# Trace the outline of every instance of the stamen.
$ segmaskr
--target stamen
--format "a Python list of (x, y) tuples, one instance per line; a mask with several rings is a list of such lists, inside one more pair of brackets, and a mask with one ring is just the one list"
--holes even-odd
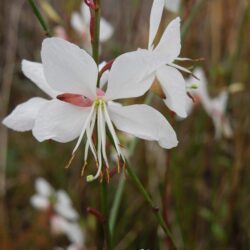
[(110, 118), (107, 111), (106, 105), (104, 103), (104, 116), (108, 126), (108, 128), (114, 141), (115, 147), (119, 157), (120, 155), (124, 161), (123, 153), (122, 155), (119, 145), (120, 143), (119, 144), (119, 139), (117, 138), (116, 133), (113, 126)]
[(85, 176), (84, 175), (85, 170), (87, 165), (87, 161), (85, 161), (83, 167), (82, 165), (81, 173), (81, 177)]
[(67, 170), (69, 168), (75, 156), (75, 154), (73, 153), (70, 159), (65, 167)]
[(194, 75), (191, 71), (183, 67), (173, 63), (170, 63), (166, 65), (169, 65), (167, 66), (173, 67), (189, 74), (195, 78), (195, 79), (199, 80), (199, 78)]
[(103, 107), (102, 107), (104, 103), (103, 103), (101, 104), (100, 105), (98, 111), (99, 120), (100, 124), (98, 125), (100, 125), (100, 129), (101, 137), (102, 151), (103, 158), (107, 167), (109, 168), (109, 165), (106, 152), (106, 137), (105, 120), (103, 118)]
[(76, 144), (75, 148), (73, 150), (73, 154), (75, 153), (79, 146), (82, 140), (87, 127), (88, 127), (89, 124), (93, 114), (95, 110), (95, 105), (92, 105), (91, 111), (90, 112), (84, 124), (80, 135)]
[(97, 161), (96, 149), (95, 148), (92, 138), (92, 136), (95, 124), (96, 116), (96, 112), (97, 114), (96, 110), (93, 115), (90, 123), (90, 127), (88, 127), (86, 131), (87, 135), (87, 141), (85, 147), (84, 160), (87, 161), (88, 156), (89, 146), (90, 146), (92, 153), (93, 154), (96, 161)]
[(118, 156), (117, 165), (117, 173), (120, 174), (120, 158)]
[(109, 169), (106, 165), (106, 169), (107, 183), (111, 182), (110, 181), (110, 176)]

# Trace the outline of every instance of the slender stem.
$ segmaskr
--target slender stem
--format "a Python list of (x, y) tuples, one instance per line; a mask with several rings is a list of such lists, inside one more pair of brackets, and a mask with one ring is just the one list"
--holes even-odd
[[(126, 180), (124, 176), (122, 175), (119, 181), (119, 184), (117, 190), (115, 194), (114, 200), (110, 215), (110, 226), (111, 234), (113, 237), (114, 231), (114, 229), (121, 201), (122, 196), (124, 191)], [(139, 141), (138, 138), (134, 138), (128, 147), (128, 158), (129, 158), (133, 155), (133, 151), (134, 152), (138, 142)], [(152, 102), (153, 96), (152, 92), (150, 92), (147, 96), (144, 103), (149, 104)]]
[[(106, 220), (104, 224), (103, 224), (106, 246), (108, 250), (112, 250), (113, 248), (112, 240), (110, 231), (109, 222), (108, 200), (108, 197), (107, 184), (104, 178), (101, 184), (101, 206), (102, 212), (105, 217)], [(97, 65), (98, 65), (99, 61), (99, 40), (100, 26), (100, 22), (101, 0), (96, 0), (95, 3), (96, 7), (94, 11), (94, 30), (93, 34), (92, 43), (93, 57)]]
[(28, 0), (29, 3), (31, 7), (39, 22), (45, 32), (45, 34), (49, 37), (53, 36), (52, 35), (50, 31), (47, 23), (40, 12), (37, 5), (36, 4), (34, 0)]
[(101, 0), (97, 0), (95, 1), (96, 7), (94, 11), (94, 28), (92, 44), (93, 53), (93, 57), (97, 65), (99, 64), (99, 44), (100, 26), (100, 20), (101, 4)]
[[(113, 234), (113, 233), (117, 217), (117, 215), (121, 201), (121, 198), (123, 194), (125, 186), (125, 178), (121, 177), (115, 196), (113, 205), (111, 210), (110, 221), (110, 228), (112, 236)], [(187, 33), (187, 32), (191, 25), (194, 18), (200, 9), (205, 0), (198, 0), (198, 1), (195, 6), (191, 13), (189, 19), (185, 22), (188, 24), (184, 24), (182, 28), (181, 33), (182, 39), (184, 39)], [(135, 149), (138, 142), (138, 141), (137, 137), (131, 143), (129, 147), (129, 155), (132, 155)], [(150, 92), (147, 96), (145, 101), (146, 105), (151, 103), (153, 98), (153, 94)]]
[(112, 240), (110, 231), (109, 220), (108, 203), (108, 197), (107, 184), (105, 180), (103, 180), (103, 181), (101, 184), (101, 204), (102, 212), (105, 217), (106, 220), (104, 224), (103, 225), (106, 242), (106, 245), (108, 250), (112, 250), (113, 248), (112, 244)]
[(159, 208), (155, 206), (153, 201), (151, 197), (144, 187), (143, 185), (135, 173), (133, 169), (134, 168), (131, 168), (128, 162), (126, 162), (127, 166), (127, 172), (131, 179), (135, 185), (139, 190), (147, 203), (150, 205), (159, 224), (167, 236), (169, 237), (173, 244), (176, 250), (177, 249), (178, 249), (174, 239), (162, 216), (162, 215), (159, 210)]

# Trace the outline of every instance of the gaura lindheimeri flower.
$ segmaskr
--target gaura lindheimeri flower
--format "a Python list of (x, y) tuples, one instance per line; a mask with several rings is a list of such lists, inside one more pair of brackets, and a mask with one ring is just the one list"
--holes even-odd
[(175, 13), (178, 13), (180, 8), (181, 0), (165, 0), (165, 8)]
[[(201, 103), (206, 112), (212, 119), (215, 129), (215, 138), (219, 138), (223, 135), (228, 138), (232, 138), (233, 132), (230, 123), (226, 113), (226, 110), (228, 98), (228, 91), (224, 90), (215, 98), (210, 98), (207, 87), (207, 80), (204, 72), (202, 68), (197, 68), (194, 70), (194, 74), (199, 80), (190, 77), (187, 81), (187, 87), (191, 90), (188, 90), (193, 98), (194, 102), (187, 96), (186, 102), (187, 114), (191, 113), (194, 105)], [(196, 90), (192, 90), (192, 86), (198, 86)]]
[(55, 213), (68, 220), (74, 220), (78, 219), (79, 216), (75, 209), (72, 207), (72, 203), (68, 195), (65, 191), (61, 190), (55, 191), (51, 186), (46, 180), (42, 178), (38, 178), (35, 183), (35, 188), (37, 193), (32, 196), (30, 200), (32, 206), (40, 210), (48, 210), (52, 209), (54, 213)]
[[(90, 43), (91, 39), (90, 32), (90, 22), (91, 18), (90, 11), (89, 7), (83, 2), (81, 6), (81, 13), (74, 12), (72, 15), (71, 20), (71, 24), (75, 31), (78, 32), (82, 37), (83, 35), (83, 39), (89, 43)], [(101, 18), (100, 21), (100, 42), (104, 42), (108, 40), (112, 35), (114, 31), (112, 25), (103, 18)]]
[[(124, 54), (120, 56), (115, 60), (109, 73), (107, 87), (106, 91), (97, 87), (99, 73), (98, 68), (92, 57), (79, 47), (59, 38), (49, 38), (44, 40), (41, 55), (43, 64), (36, 64), (44, 70), (37, 71), (32, 68), (32, 72), (37, 78), (45, 77), (46, 81), (52, 89), (60, 93), (57, 98), (48, 101), (40, 107), (34, 123), (32, 131), (37, 140), (42, 141), (50, 139), (63, 143), (71, 141), (78, 138), (76, 145), (72, 153), (72, 160), (84, 136), (86, 135), (86, 141), (84, 159), (86, 165), (90, 149), (97, 163), (98, 168), (97, 173), (93, 176), (89, 176), (87, 180), (93, 180), (98, 178), (101, 174), (103, 161), (107, 170), (109, 169), (109, 165), (106, 152), (106, 129), (109, 131), (113, 141), (119, 158), (124, 160), (120, 144), (115, 131), (114, 126), (121, 131), (131, 134), (143, 139), (157, 141), (163, 148), (171, 148), (176, 146), (178, 142), (174, 130), (167, 121), (158, 111), (147, 105), (137, 105), (123, 106), (112, 101), (117, 99), (128, 98), (138, 96), (145, 92), (148, 85), (152, 83), (152, 78), (144, 77), (152, 74), (151, 73), (162, 64), (163, 57), (157, 54), (153, 54), (146, 51), (138, 51)], [(98, 141), (97, 150), (92, 139), (92, 135), (94, 130), (96, 124)], [(15, 129), (11, 122), (7, 122), (5, 118), (4, 124)], [(15, 121), (14, 113), (12, 121)]]
[(157, 46), (154, 45), (154, 41), (160, 24), (163, 11), (164, 7), (164, 0), (154, 0), (153, 5), (151, 10), (150, 21), (149, 38), (148, 47), (148, 51), (153, 54), (161, 54), (161, 56), (165, 56), (165, 61), (155, 70), (154, 75), (158, 80), (166, 97), (164, 101), (168, 108), (173, 111), (179, 116), (183, 118), (187, 116), (186, 111), (185, 105), (186, 99), (186, 86), (185, 81), (182, 75), (178, 70), (186, 72), (191, 73), (190, 71), (174, 63), (174, 61), (182, 60), (186, 60), (186, 58), (178, 58), (181, 49), (180, 26), (180, 19), (179, 17), (173, 20), (168, 26), (165, 30)]
[[(3, 124), (8, 127), (14, 130), (21, 132), (29, 131), (33, 129), (34, 125), (40, 109), (44, 104), (48, 103), (51, 99), (55, 99), (61, 93), (51, 88), (49, 84), (48, 84), (44, 74), (43, 67), (41, 63), (32, 62), (27, 60), (22, 60), (22, 71), (27, 78), (28, 78), (38, 87), (49, 97), (48, 99), (37, 97), (32, 98), (25, 102), (19, 105), (3, 120)], [(100, 79), (100, 86), (102, 86), (106, 83), (108, 75), (108, 71), (105, 71)], [(103, 61), (99, 66), (100, 71), (106, 63)]]

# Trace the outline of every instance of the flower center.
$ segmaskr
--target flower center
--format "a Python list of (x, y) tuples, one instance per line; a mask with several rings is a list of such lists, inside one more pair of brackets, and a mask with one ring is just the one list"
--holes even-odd
[[(76, 106), (83, 107), (91, 107), (93, 105), (93, 101), (92, 100), (88, 98), (83, 95), (77, 94), (68, 93), (65, 93), (58, 95), (56, 98), (64, 102), (66, 102)], [(96, 91), (97, 98), (102, 97), (105, 95), (105, 92), (99, 88), (97, 88)]]

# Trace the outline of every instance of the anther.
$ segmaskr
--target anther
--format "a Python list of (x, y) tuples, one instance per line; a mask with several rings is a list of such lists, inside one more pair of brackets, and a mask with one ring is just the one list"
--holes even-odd
[(65, 167), (67, 170), (69, 168), (75, 156), (75, 154), (72, 154), (72, 155), (69, 161)]
[(117, 172), (119, 175), (120, 171), (120, 158), (118, 156), (117, 165)]
[(109, 169), (106, 165), (106, 171), (107, 183), (111, 182), (110, 181), (110, 176)]

